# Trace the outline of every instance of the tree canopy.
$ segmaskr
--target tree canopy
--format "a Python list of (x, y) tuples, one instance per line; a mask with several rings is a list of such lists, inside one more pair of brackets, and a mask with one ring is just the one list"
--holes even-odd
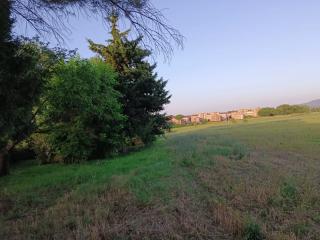
[(112, 68), (98, 59), (88, 60), (83, 60), (75, 58), (63, 63), (63, 61), (56, 66), (53, 76), (47, 83), (43, 96), (44, 105), (42, 113), (39, 119), (44, 123), (42, 128), (46, 134), (54, 155), (60, 156), (64, 162), (76, 162), (93, 157), (105, 157), (105, 155), (117, 150), (122, 143), (122, 130), (124, 117), (121, 113), (121, 106), (118, 100), (119, 94), (114, 88), (116, 75)]
[(262, 108), (259, 111), (259, 116), (269, 116), (282, 115), (286, 115), (296, 113), (303, 113), (310, 112), (311, 110), (308, 106), (302, 105), (294, 105), (284, 104), (279, 106), (275, 108), (268, 107)]
[(168, 127), (165, 115), (160, 112), (164, 109), (164, 105), (169, 103), (170, 97), (169, 93), (165, 89), (167, 82), (157, 76), (154, 72), (156, 65), (150, 63), (146, 60), (152, 52), (139, 46), (142, 40), (141, 37), (131, 41), (127, 38), (129, 31), (120, 32), (117, 25), (118, 17), (114, 15), (109, 18), (111, 29), (112, 38), (109, 40), (107, 45), (97, 44), (89, 40), (90, 49), (98, 54), (106, 63), (111, 65), (118, 74), (118, 90), (122, 95), (121, 100), (124, 114), (127, 118), (127, 122), (125, 126), (126, 134), (130, 139), (139, 138), (145, 143), (153, 141), (156, 135), (162, 134), (164, 129)]

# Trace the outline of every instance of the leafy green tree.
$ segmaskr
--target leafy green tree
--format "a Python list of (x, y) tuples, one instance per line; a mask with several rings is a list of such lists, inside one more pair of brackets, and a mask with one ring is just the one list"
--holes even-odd
[(278, 106), (276, 109), (279, 115), (286, 115), (296, 113), (301, 113), (310, 112), (310, 108), (308, 106), (300, 105), (294, 105), (285, 104)]
[(93, 157), (101, 157), (116, 151), (122, 143), (122, 124), (124, 117), (121, 113), (121, 106), (118, 100), (119, 94), (114, 88), (116, 81), (116, 75), (111, 67), (106, 64), (99, 59), (83, 60), (76, 58), (66, 62), (61, 62), (56, 68), (53, 76), (47, 84), (45, 93), (42, 100), (44, 101), (44, 109), (41, 116), (38, 121), (43, 126), (42, 131), (47, 133), (48, 140), (55, 154), (62, 157), (65, 162), (69, 163), (81, 161)]
[(169, 103), (170, 95), (165, 89), (167, 82), (157, 76), (155, 72), (156, 65), (149, 63), (146, 59), (150, 56), (151, 52), (140, 47), (141, 37), (131, 41), (127, 38), (129, 31), (121, 32), (117, 26), (118, 16), (112, 15), (109, 19), (111, 26), (111, 33), (112, 37), (106, 46), (89, 41), (89, 45), (90, 49), (98, 54), (106, 63), (111, 65), (115, 69), (118, 74), (118, 79), (119, 83), (117, 88), (122, 95), (121, 102), (123, 105), (123, 112), (127, 119), (125, 127), (125, 133), (130, 140), (138, 139), (142, 140), (145, 144), (153, 141), (156, 135), (163, 134), (164, 130), (169, 127), (165, 114), (160, 113), (164, 110), (164, 105)]
[(174, 117), (178, 120), (181, 120), (184, 116), (185, 115), (179, 114)]
[(311, 110), (308, 106), (302, 105), (296, 105), (282, 104), (284, 105), (280, 105), (276, 108), (272, 108), (268, 107), (264, 108), (261, 108), (258, 114), (260, 115), (258, 116), (269, 116), (282, 115), (286, 115), (296, 113), (306, 113), (311, 111)]
[(273, 116), (278, 115), (278, 113), (276, 109), (274, 108), (268, 107), (264, 107), (266, 108), (261, 108), (258, 113), (259, 116)]

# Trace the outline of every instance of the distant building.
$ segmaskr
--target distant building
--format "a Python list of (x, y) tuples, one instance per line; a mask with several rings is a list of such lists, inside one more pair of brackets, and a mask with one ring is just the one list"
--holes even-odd
[(231, 119), (238, 120), (243, 120), (245, 115), (241, 112), (237, 111), (234, 111), (230, 112)]
[(198, 116), (199, 118), (204, 119), (205, 119), (206, 115), (206, 113), (199, 113)]
[(253, 109), (241, 109), (237, 112), (241, 113), (245, 116), (252, 117), (258, 117), (258, 113), (260, 109), (261, 108), (257, 108)]
[(221, 121), (221, 119), (220, 114), (216, 112), (211, 112), (213, 113), (200, 113), (197, 115), (194, 115), (194, 119), (197, 116), (199, 118), (200, 118), (201, 121), (206, 120), (206, 121), (210, 121), (214, 122)]
[(186, 116), (181, 119), (181, 124), (187, 124), (191, 123), (191, 116)]
[(207, 115), (207, 120), (213, 122), (218, 122), (222, 121), (222, 118), (220, 114), (216, 112), (214, 112)]
[(230, 114), (227, 112), (221, 112), (223, 113), (219, 113), (221, 120), (221, 121), (225, 121), (229, 119), (230, 119)]
[(194, 123), (201, 123), (202, 122), (202, 118), (201, 118), (197, 115), (192, 115), (191, 118), (191, 122)]
[(256, 108), (254, 109), (243, 109), (232, 111), (219, 113), (219, 112), (204, 113), (200, 113), (189, 116), (185, 116), (181, 118), (177, 119), (176, 117), (172, 116), (171, 115), (170, 121), (171, 123), (179, 125), (183, 125), (193, 123), (201, 123), (205, 121), (215, 122), (226, 121), (231, 119), (238, 120), (242, 120), (246, 117), (258, 117), (258, 113), (260, 109), (261, 108)]
[(177, 125), (181, 125), (182, 124), (181, 119), (176, 119), (173, 115), (170, 119), (170, 122)]

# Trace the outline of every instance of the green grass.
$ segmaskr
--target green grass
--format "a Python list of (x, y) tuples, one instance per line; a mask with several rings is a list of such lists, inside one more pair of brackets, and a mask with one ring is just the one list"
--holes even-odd
[(165, 138), (161, 138), (152, 146), (137, 152), (107, 160), (100, 160), (74, 165), (39, 165), (34, 161), (23, 163), (13, 167), (11, 175), (0, 178), (0, 235), (5, 239), (55, 239), (59, 238), (86, 239), (169, 239), (320, 239), (320, 188), (320, 113), (260, 118), (232, 123), (211, 123), (174, 129)]

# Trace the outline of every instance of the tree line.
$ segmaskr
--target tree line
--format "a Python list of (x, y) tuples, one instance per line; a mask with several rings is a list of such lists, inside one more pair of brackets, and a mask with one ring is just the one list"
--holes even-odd
[(282, 104), (284, 105), (279, 105), (279, 106), (275, 108), (269, 107), (261, 108), (258, 113), (260, 117), (261, 116), (270, 116), (283, 115), (287, 115), (297, 113), (305, 113), (313, 111), (318, 111), (318, 109), (313, 109), (305, 105), (296, 105)]
[(122, 33), (117, 26), (118, 15), (115, 10), (108, 19), (111, 29), (111, 36), (106, 45), (98, 44), (88, 40), (89, 48), (96, 53), (96, 57), (89, 59), (83, 59), (73, 51), (69, 51), (59, 48), (51, 48), (38, 39), (17, 38), (12, 36), (11, 2), (7, 1), (7, 5), (0, 10), (0, 102), (1, 106), (0, 125), (0, 175), (9, 174), (9, 156), (14, 147), (26, 140), (42, 162), (58, 162), (72, 163), (90, 159), (101, 158), (128, 151), (136, 146), (142, 146), (151, 143), (168, 128), (166, 116), (162, 113), (165, 104), (170, 102), (170, 93), (165, 89), (167, 82), (158, 76), (155, 71), (156, 65), (149, 63), (148, 59), (151, 55), (151, 51), (142, 47), (143, 37), (141, 36), (133, 40), (128, 39), (129, 30)]

